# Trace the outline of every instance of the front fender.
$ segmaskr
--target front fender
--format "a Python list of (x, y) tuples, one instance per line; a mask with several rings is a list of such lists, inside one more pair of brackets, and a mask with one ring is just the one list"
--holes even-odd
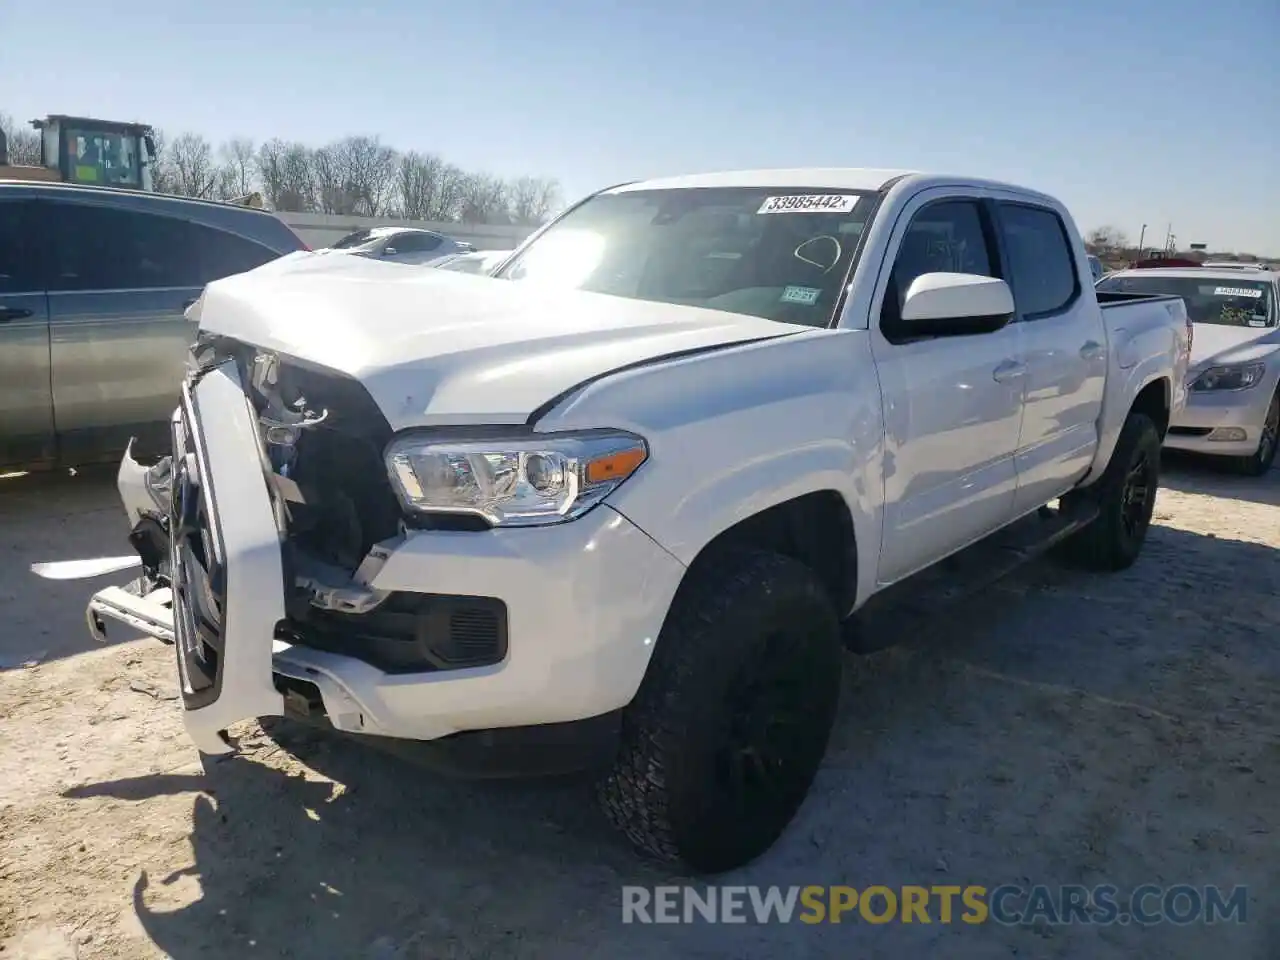
[(619, 373), (590, 385), (538, 422), (538, 431), (611, 427), (631, 430), (645, 437), (652, 451), (648, 462), (607, 501), (687, 566), (715, 537), (754, 514), (804, 494), (830, 490), (840, 494), (852, 517), (858, 547), (859, 599), (869, 596), (877, 575), (883, 496), (883, 426), (879, 390), (864, 330), (817, 330)]

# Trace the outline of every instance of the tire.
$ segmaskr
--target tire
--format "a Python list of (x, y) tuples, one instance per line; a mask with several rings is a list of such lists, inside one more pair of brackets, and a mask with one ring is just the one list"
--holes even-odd
[(783, 555), (751, 550), (691, 570), (668, 615), (640, 689), (624, 715), (620, 749), (613, 767), (598, 786), (598, 797), (607, 819), (643, 854), (705, 874), (723, 872), (749, 863), (772, 846), (798, 810), (822, 761), (837, 711), (843, 657), (836, 611), (811, 569)]
[(1110, 462), (1103, 475), (1095, 484), (1072, 495), (1093, 498), (1100, 512), (1095, 520), (1062, 543), (1062, 554), (1075, 565), (1098, 571), (1118, 571), (1130, 567), (1140, 554), (1150, 522), (1159, 485), (1159, 467), (1162, 442), (1159, 430), (1149, 416), (1140, 412), (1131, 412), (1123, 426)]
[(1280, 445), (1280, 389), (1271, 399), (1265, 418), (1258, 448), (1252, 456), (1235, 458), (1234, 464), (1239, 472), (1249, 476), (1260, 477), (1268, 472), (1276, 458), (1277, 450)]

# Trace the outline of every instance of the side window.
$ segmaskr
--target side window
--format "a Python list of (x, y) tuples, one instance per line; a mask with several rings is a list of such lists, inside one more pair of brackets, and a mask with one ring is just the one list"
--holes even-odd
[(202, 273), (202, 284), (253, 269), (277, 258), (281, 254), (252, 240), (215, 228), (194, 224), (189, 224), (197, 236)]
[(35, 222), (33, 205), (27, 201), (0, 201), (0, 295), (43, 291), (43, 281), (40, 275), (38, 256), (39, 246), (39, 233), (33, 229)]
[(1080, 285), (1075, 261), (1065, 228), (1057, 214), (1052, 210), (1019, 204), (1002, 203), (998, 206), (1003, 238), (1011, 275), (1009, 280), (1019, 314), (1024, 318), (1054, 313), (1068, 307), (1080, 293)]
[(52, 201), (50, 207), (53, 239), (50, 250), (50, 288), (60, 291), (193, 287), (202, 285), (198, 247), (186, 221), (127, 209), (59, 201)]
[(440, 246), (442, 238), (433, 234), (423, 233), (406, 233), (394, 236), (389, 244), (400, 253), (409, 253), (428, 252)]
[(994, 266), (979, 204), (977, 200), (946, 200), (927, 205), (914, 215), (898, 250), (882, 308), (882, 323), (894, 323), (899, 319), (903, 299), (914, 279), (926, 273), (955, 272), (995, 277), (1000, 275)]

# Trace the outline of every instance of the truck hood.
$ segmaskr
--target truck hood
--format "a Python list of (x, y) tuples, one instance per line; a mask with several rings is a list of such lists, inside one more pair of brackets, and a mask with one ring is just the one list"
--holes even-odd
[(1242, 363), (1263, 359), (1280, 349), (1280, 328), (1255, 328), (1199, 323), (1194, 326), (1193, 348), (1190, 365), (1192, 371), (1200, 371), (1209, 366)]
[(524, 424), (535, 410), (580, 384), (621, 368), (673, 355), (799, 333), (808, 328), (738, 314), (567, 290), (547, 290), (522, 281), (506, 281), (443, 270), (413, 269), (358, 257), (298, 254), (208, 285), (188, 316), (203, 330), (351, 376), (366, 388), (394, 430), (438, 424)]

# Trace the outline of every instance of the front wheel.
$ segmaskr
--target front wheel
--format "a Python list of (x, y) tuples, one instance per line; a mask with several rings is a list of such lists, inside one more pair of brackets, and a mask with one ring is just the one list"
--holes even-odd
[(1094, 499), (1099, 515), (1083, 529), (1066, 540), (1063, 545), (1063, 555), (1078, 565), (1094, 570), (1117, 571), (1131, 566), (1140, 554), (1152, 516), (1159, 484), (1161, 441), (1159, 430), (1151, 418), (1142, 412), (1131, 412), (1123, 426), (1110, 462), (1101, 479), (1092, 486), (1070, 495)]
[(1277, 450), (1280, 445), (1280, 389), (1272, 398), (1265, 416), (1257, 449), (1253, 455), (1239, 458), (1236, 462), (1237, 468), (1243, 473), (1250, 476), (1263, 476), (1270, 469), (1277, 455)]
[(599, 800), (608, 819), (643, 853), (703, 873), (718, 873), (744, 865), (766, 851), (782, 833), (802, 803), (824, 755), (838, 705), (842, 655), (837, 614), (816, 575), (800, 562), (774, 553), (750, 550), (691, 569), (665, 622), (643, 683), (624, 717), (621, 749), (614, 766), (599, 786)]

